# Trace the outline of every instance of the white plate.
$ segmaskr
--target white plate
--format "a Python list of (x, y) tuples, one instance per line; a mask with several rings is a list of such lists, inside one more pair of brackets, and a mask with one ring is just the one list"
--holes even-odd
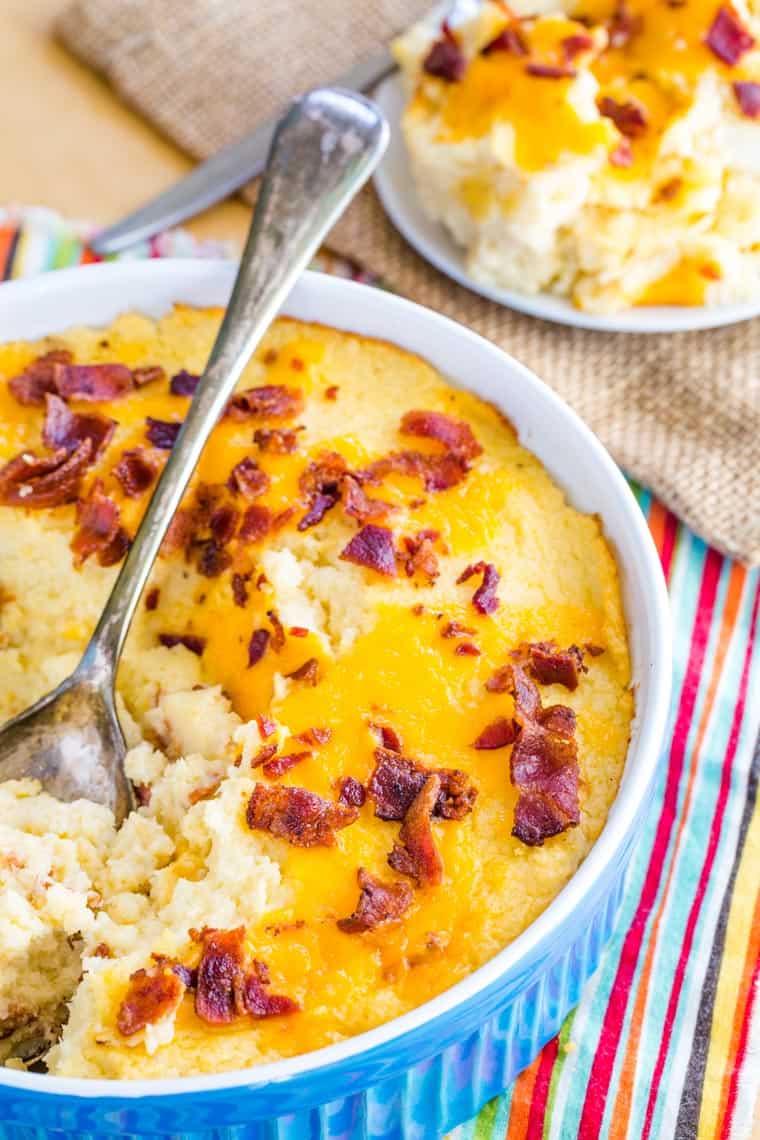
[(487, 285), (473, 279), (467, 269), (463, 253), (443, 227), (426, 216), (417, 197), (400, 125), (404, 102), (400, 79), (394, 74), (384, 81), (374, 96), (386, 115), (391, 126), (391, 141), (383, 161), (374, 177), (376, 187), (385, 210), (396, 227), (417, 252), (442, 272), (469, 289), (510, 308), (553, 322), (596, 330), (643, 333), (658, 333), (706, 329), (739, 322), (760, 314), (760, 296), (756, 301), (722, 306), (668, 306), (632, 308), (619, 313), (600, 315), (578, 309), (565, 299), (546, 293), (526, 294)]

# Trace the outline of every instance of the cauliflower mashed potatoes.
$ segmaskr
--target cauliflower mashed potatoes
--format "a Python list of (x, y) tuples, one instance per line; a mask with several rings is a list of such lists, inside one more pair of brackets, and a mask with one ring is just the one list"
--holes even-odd
[(403, 131), (416, 187), (425, 212), (444, 225), (465, 252), (468, 271), (478, 282), (525, 293), (552, 292), (591, 312), (612, 312), (636, 305), (711, 305), (751, 300), (760, 294), (760, 21), (754, 0), (721, 5), (718, 0), (549, 0), (538, 5), (483, 3), (475, 17), (452, 28), (419, 23), (394, 44), (408, 94)]
[[(0, 784), (0, 1052), (17, 1066), (52, 1023), (62, 1029), (45, 1060), (51, 1074), (89, 1077), (154, 1077), (238, 1068), (324, 1046), (403, 1014), (467, 975), (526, 929), (570, 878), (601, 831), (623, 771), (633, 710), (627, 640), (615, 562), (596, 519), (577, 512), (494, 407), (448, 384), (428, 363), (388, 344), (282, 318), (274, 324), (213, 435), (141, 602), (118, 673), (118, 703), (138, 805), (118, 830), (108, 809), (88, 802), (60, 803), (29, 780)], [(38, 344), (5, 344), (0, 353), (0, 721), (17, 713), (70, 672), (87, 642), (213, 342), (221, 312), (178, 307), (157, 322), (129, 313), (103, 329), (80, 329)]]

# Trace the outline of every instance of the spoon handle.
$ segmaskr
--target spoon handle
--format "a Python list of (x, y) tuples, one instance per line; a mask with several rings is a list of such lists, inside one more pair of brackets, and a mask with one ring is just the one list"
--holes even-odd
[(78, 679), (110, 687), (134, 611), (164, 537), (206, 443), (249, 359), (303, 269), (307, 266), (331, 226), (374, 169), (387, 145), (388, 127), (380, 111), (371, 101), (337, 88), (316, 89), (297, 101), (275, 131), (251, 227), (228, 308), (189, 411), (77, 672)]

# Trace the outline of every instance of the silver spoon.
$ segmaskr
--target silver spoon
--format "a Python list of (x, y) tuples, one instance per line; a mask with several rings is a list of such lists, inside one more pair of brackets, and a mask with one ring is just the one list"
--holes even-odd
[(275, 131), (251, 228), (226, 314), (185, 420), (97, 626), (76, 671), (48, 695), (10, 721), (0, 730), (0, 780), (35, 777), (49, 793), (66, 802), (82, 797), (109, 806), (119, 824), (134, 806), (132, 789), (124, 771), (125, 744), (113, 702), (115, 674), (130, 623), (165, 534), (209, 436), (249, 359), (285, 298), (333, 224), (376, 166), (388, 142), (388, 127), (379, 109), (368, 100), (338, 88), (316, 89), (296, 102)]

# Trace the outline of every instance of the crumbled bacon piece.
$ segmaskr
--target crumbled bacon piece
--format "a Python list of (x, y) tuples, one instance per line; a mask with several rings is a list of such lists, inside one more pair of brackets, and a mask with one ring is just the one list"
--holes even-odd
[(522, 643), (511, 655), (517, 661), (527, 666), (532, 676), (542, 684), (561, 684), (571, 691), (577, 688), (580, 672), (587, 672), (587, 668), (584, 664), (582, 652), (577, 645), (572, 645), (565, 651), (560, 650), (555, 643), (551, 642)]
[(272, 638), (271, 642), (273, 650), (278, 653), (283, 649), (286, 640), (284, 628), (275, 609), (271, 609), (266, 612), (272, 626)]
[(443, 413), (421, 410), (413, 410), (403, 415), (400, 427), (400, 433), (416, 437), (434, 439), (444, 445), (447, 451), (464, 460), (470, 460), (482, 454), (482, 448), (476, 439), (469, 424), (465, 422), (455, 420)]
[(568, 65), (558, 65), (535, 62), (530, 62), (524, 66), (527, 74), (533, 77), (553, 80), (570, 79), (575, 77), (577, 73), (575, 69)]
[(235, 534), (240, 516), (239, 511), (230, 504), (222, 504), (211, 512), (208, 522), (208, 526), (213, 542), (218, 546), (224, 546), (232, 540)]
[(257, 717), (257, 723), (262, 739), (267, 739), (275, 733), (277, 726), (275, 721), (263, 714)]
[(156, 476), (156, 467), (149, 455), (140, 447), (124, 451), (119, 461), (113, 469), (113, 474), (121, 485), (125, 495), (132, 498), (140, 497), (149, 488)]
[(239, 493), (249, 500), (256, 498), (265, 493), (270, 484), (269, 476), (262, 470), (254, 460), (249, 457), (245, 457), (235, 465), (230, 474), (227, 484), (228, 488), (234, 493)]
[(319, 679), (319, 664), (316, 658), (309, 658), (304, 663), (291, 673), (285, 675), (287, 679), (302, 681), (312, 686), (316, 686)]
[(411, 906), (413, 899), (413, 890), (407, 883), (385, 883), (361, 867), (357, 875), (360, 891), (359, 899), (354, 911), (349, 917), (337, 920), (337, 925), (344, 933), (361, 933), (375, 928), (388, 922), (399, 920)]
[(338, 395), (339, 391), (339, 386), (335, 385), (330, 385), (324, 390), (324, 395), (327, 400), (333, 401), (337, 400)]
[(56, 390), (64, 400), (73, 399), (84, 401), (101, 402), (115, 400), (132, 391), (135, 387), (132, 373), (128, 367), (119, 363), (105, 363), (81, 365), (59, 363), (54, 366), (54, 380)]
[(248, 804), (246, 816), (248, 826), (253, 830), (265, 830), (293, 845), (305, 847), (318, 846), (334, 846), (336, 842), (334, 832), (352, 824), (358, 817), (358, 809), (350, 805), (329, 802), (305, 788), (277, 785), (273, 786), (256, 784)]
[(432, 773), (426, 779), (405, 815), (398, 838), (388, 858), (389, 865), (399, 873), (412, 878), (417, 886), (434, 886), (441, 883), (443, 875), (443, 866), (440, 854), (436, 847), (432, 827), (432, 813), (437, 803), (440, 789), (440, 778)]
[(603, 647), (587, 641), (584, 644), (584, 648), (590, 656), (595, 657), (602, 655), (605, 651)]
[(299, 626), (291, 626), (289, 629), (289, 634), (295, 637), (304, 638), (308, 636), (310, 631), (307, 627)]
[(592, 50), (594, 46), (594, 42), (591, 36), (587, 34), (579, 33), (565, 37), (561, 42), (561, 47), (563, 56), (566, 61), (571, 61), (584, 52)]
[(639, 103), (633, 100), (619, 102), (609, 96), (603, 96), (598, 101), (598, 109), (603, 116), (612, 120), (619, 131), (627, 138), (636, 138), (645, 133), (648, 125), (646, 109)]
[(145, 597), (145, 608), (150, 612), (155, 611), (158, 605), (160, 594), (159, 587), (153, 586), (147, 593)]
[(114, 432), (116, 425), (114, 420), (95, 414), (79, 414), (72, 412), (61, 398), (54, 394), (47, 394), (46, 399), (47, 406), (42, 435), (44, 445), (53, 451), (62, 448), (69, 452), (73, 451), (84, 439), (90, 439), (92, 446), (92, 457), (94, 461), (106, 447)]
[(261, 747), (251, 761), (251, 767), (254, 768), (262, 766), (276, 755), (278, 746), (275, 742)]
[(170, 383), (170, 391), (172, 395), (187, 397), (193, 397), (200, 379), (199, 375), (190, 373), (184, 369), (172, 376)]
[(262, 770), (267, 777), (271, 779), (276, 779), (283, 775), (292, 768), (300, 763), (304, 760), (311, 757), (312, 753), (308, 751), (297, 752), (281, 755), (264, 762), (262, 766)]
[(731, 86), (743, 116), (753, 119), (760, 117), (760, 84), (752, 81), (735, 81)]
[(254, 631), (251, 636), (248, 647), (248, 669), (257, 664), (263, 657), (270, 639), (270, 632), (266, 629), (262, 628)]
[(460, 820), (471, 811), (477, 795), (477, 789), (464, 772), (457, 769), (426, 769), (412, 759), (386, 748), (378, 748), (375, 752), (376, 764), (368, 783), (367, 789), (375, 804), (375, 815), (382, 820), (400, 821), (405, 817), (414, 799), (431, 774), (437, 776), (439, 783), (439, 795), (434, 807), (434, 815), (451, 820)]
[(215, 780), (208, 784), (193, 789), (188, 796), (188, 801), (190, 805), (194, 805), (199, 802), (212, 798), (216, 793), (220, 786), (222, 780)]
[(234, 604), (242, 608), (247, 604), (248, 598), (248, 591), (246, 583), (246, 576), (235, 572), (232, 576), (231, 582)]
[(367, 495), (358, 479), (350, 474), (345, 474), (340, 481), (340, 489), (344, 511), (350, 516), (356, 519), (361, 525), (384, 518), (397, 509), (393, 505), (382, 500), (375, 499)]
[(500, 576), (494, 565), (481, 560), (466, 567), (457, 580), (458, 585), (465, 582), (475, 574), (482, 574), (482, 582), (473, 595), (472, 602), (475, 608), (482, 614), (487, 615), (495, 612), (499, 605), (499, 600), (496, 594), (496, 589), (500, 580)]
[(460, 642), (455, 648), (453, 653), (457, 656), (464, 656), (475, 657), (481, 655), (481, 651), (473, 642), (466, 641), (464, 642)]
[(433, 43), (423, 63), (423, 70), (431, 75), (449, 82), (458, 82), (463, 76), (466, 69), (466, 59), (458, 41), (449, 27), (448, 23), (444, 22), (441, 31), (441, 37)]
[(353, 536), (339, 556), (343, 560), (369, 568), (382, 575), (392, 577), (396, 575), (396, 564), (392, 532), (388, 528), (371, 524), (367, 524)]
[(55, 379), (55, 364), (72, 364), (73, 355), (67, 350), (52, 350), (31, 362), (20, 375), (9, 379), (8, 384), (9, 391), (19, 403), (26, 406), (33, 405), (43, 405), (46, 394), (56, 392)]
[(718, 10), (705, 38), (705, 43), (719, 59), (730, 66), (734, 66), (746, 52), (752, 49), (755, 43), (754, 38), (744, 26), (735, 10), (730, 5), (721, 5)]
[(129, 538), (120, 521), (120, 510), (116, 503), (103, 493), (102, 484), (99, 480), (94, 483), (86, 500), (80, 500), (77, 505), (78, 528), (70, 543), (74, 556), (75, 565), (80, 566), (91, 554), (96, 554), (100, 566), (110, 566), (121, 560), (129, 545)]
[(426, 576), (431, 584), (439, 575), (438, 559), (434, 545), (440, 536), (438, 531), (429, 529), (419, 530), (414, 536), (405, 536), (402, 540), (404, 549), (400, 555), (403, 566), (408, 577), (412, 577), (418, 572)]
[(345, 805), (351, 806), (359, 808), (364, 805), (366, 798), (366, 790), (361, 782), (351, 776), (341, 778), (339, 785), (339, 802)]
[(341, 496), (341, 479), (347, 472), (346, 460), (337, 452), (324, 452), (314, 461), (310, 462), (299, 478), (299, 487), (309, 501), (309, 511), (298, 523), (298, 530), (303, 531), (320, 522), (326, 513), (337, 504)]
[(142, 366), (132, 370), (132, 376), (135, 386), (139, 388), (166, 378), (166, 375), (163, 368), (157, 364), (150, 366)]
[(204, 542), (199, 545), (196, 561), (196, 566), (200, 574), (208, 578), (214, 578), (219, 576), (231, 565), (232, 561), (230, 554), (221, 547), (214, 539)]
[(609, 162), (614, 166), (621, 168), (628, 168), (632, 166), (634, 161), (634, 157), (630, 142), (625, 136), (609, 154)]
[(289, 1015), (299, 1011), (301, 1007), (296, 1000), (286, 995), (269, 993), (266, 988), (269, 983), (268, 971), (262, 962), (254, 961), (254, 970), (247, 975), (243, 989), (243, 1002), (246, 1012), (251, 1016), (258, 1019), (279, 1016)]
[(199, 1018), (209, 1024), (219, 1025), (232, 1023), (245, 1009), (243, 1000), (244, 972), (244, 928), (240, 927), (231, 931), (204, 930), (201, 936), (202, 944), (202, 955), (198, 965), (195, 1002), (195, 1011)]
[(443, 454), (423, 454), (417, 451), (406, 450), (392, 453), (373, 462), (357, 474), (361, 481), (378, 482), (389, 474), (394, 473), (422, 479), (427, 491), (436, 492), (449, 489), (463, 481), (469, 470), (469, 463), (461, 457), (448, 452)]
[(117, 1028), (122, 1035), (129, 1037), (173, 1014), (178, 1008), (187, 989), (182, 979), (168, 964), (158, 964), (148, 970), (140, 969), (130, 976), (127, 991), (119, 1007), (116, 1018)]
[(303, 410), (304, 402), (301, 390), (280, 385), (264, 385), (251, 388), (236, 394), (229, 400), (224, 415), (232, 419), (241, 421), (253, 418), (289, 418), (298, 414)]
[(499, 717), (483, 729), (474, 742), (472, 747), (477, 750), (496, 750), (513, 743), (516, 737), (516, 726), (512, 719), (504, 717)]
[(503, 693), (511, 690), (511, 666), (506, 665), (498, 668), (485, 683), (485, 688), (490, 692)]
[(635, 35), (639, 34), (643, 26), (643, 20), (641, 15), (634, 15), (630, 10), (625, 0), (620, 0), (607, 28), (608, 32), (609, 46), (618, 49), (626, 46)]
[(245, 543), (254, 543), (260, 541), (269, 531), (272, 524), (271, 512), (265, 506), (258, 504), (251, 504), (244, 513), (238, 535), (239, 540)]
[(83, 472), (92, 462), (92, 443), (90, 439), (84, 439), (75, 450), (69, 453), (63, 447), (50, 456), (41, 457), (26, 451), (7, 462), (0, 470), (0, 504), (37, 509), (54, 507), (71, 502), (77, 498)]
[(181, 634), (159, 633), (159, 640), (160, 644), (168, 648), (172, 648), (180, 644), (197, 656), (202, 656), (206, 643), (206, 639), (197, 635), (187, 634)]
[(152, 796), (152, 787), (148, 784), (138, 783), (134, 785), (135, 796), (138, 806), (149, 806)]
[(164, 421), (148, 416), (146, 420), (146, 437), (153, 446), (160, 450), (172, 450), (182, 426), (182, 421)]
[(297, 432), (303, 429), (265, 429), (261, 428), (254, 431), (253, 440), (259, 447), (261, 451), (277, 454), (291, 454), (297, 450)]
[(318, 748), (328, 743), (332, 737), (332, 730), (327, 727), (314, 726), (307, 729), (302, 732), (295, 735), (294, 739), (311, 747)]
[(393, 752), (401, 753), (403, 750), (403, 744), (399, 733), (390, 725), (371, 722), (369, 727), (378, 733), (382, 747)]
[(572, 710), (560, 705), (542, 709), (538, 690), (519, 664), (512, 665), (516, 720), (520, 730), (510, 758), (511, 781), (519, 792), (514, 816), (513, 835), (529, 846), (542, 845), (545, 840), (579, 823), (577, 744), (574, 738), (575, 716)]
[(482, 48), (481, 54), (485, 56), (502, 51), (517, 56), (525, 56), (529, 54), (529, 49), (524, 37), (518, 25), (514, 24), (506, 27), (493, 39)]
[(453, 620), (448, 622), (441, 631), (441, 636), (446, 639), (456, 638), (473, 635), (476, 630)]

